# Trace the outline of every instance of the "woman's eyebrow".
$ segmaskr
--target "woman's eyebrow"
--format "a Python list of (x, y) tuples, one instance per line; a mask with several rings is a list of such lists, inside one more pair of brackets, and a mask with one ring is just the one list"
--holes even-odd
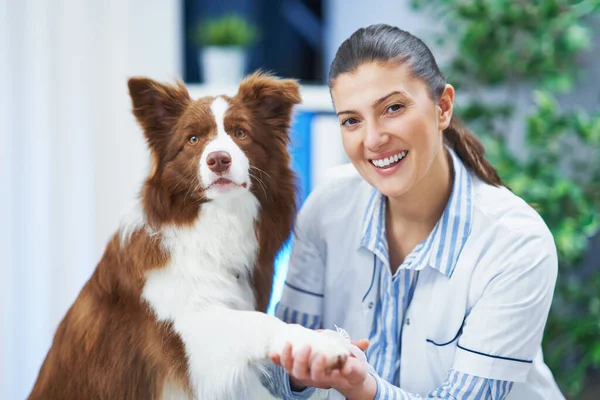
[[(374, 101), (371, 106), (373, 108), (377, 107), (379, 105), (389, 98), (393, 96), (398, 94), (403, 96), (408, 97), (408, 95), (406, 92), (399, 90), (394, 90), (386, 95)], [(338, 112), (335, 114), (338, 116), (345, 114), (357, 114), (357, 112), (353, 110), (346, 110)]]
[(405, 92), (400, 90), (395, 90), (376, 100), (372, 103), (372, 108), (375, 108), (386, 100), (394, 95), (400, 94), (401, 95), (406, 97), (409, 95)]
[(358, 112), (351, 110), (347, 110), (345, 111), (341, 111), (336, 113), (337, 117), (338, 116), (345, 114), (355, 114)]

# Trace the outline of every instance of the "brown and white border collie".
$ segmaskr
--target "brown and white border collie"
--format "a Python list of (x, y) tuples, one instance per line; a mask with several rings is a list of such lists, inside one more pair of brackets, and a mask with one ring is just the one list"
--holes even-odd
[(30, 399), (162, 399), (170, 398), (233, 399), (254, 398), (269, 352), (280, 352), (287, 341), (297, 350), (304, 345), (311, 346), (314, 354), (325, 354), (331, 367), (340, 367), (349, 353), (347, 347), (329, 336), (294, 325), (288, 325), (264, 313), (270, 298), (274, 258), (291, 231), (295, 214), (295, 187), (287, 150), (293, 106), (301, 101), (297, 82), (257, 72), (243, 80), (235, 97), (219, 96), (192, 100), (183, 84), (168, 85), (145, 78), (131, 78), (128, 83), (134, 114), (144, 133), (152, 155), (152, 167), (139, 196), (139, 201), (111, 239), (95, 271), (58, 327), (51, 347), (30, 395)]

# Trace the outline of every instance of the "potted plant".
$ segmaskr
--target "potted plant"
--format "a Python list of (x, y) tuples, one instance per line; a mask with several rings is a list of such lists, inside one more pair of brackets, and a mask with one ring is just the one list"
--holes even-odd
[(242, 79), (246, 72), (247, 54), (248, 47), (256, 43), (258, 39), (258, 31), (256, 26), (246, 19), (236, 14), (226, 14), (221, 16), (201, 21), (195, 26), (193, 33), (193, 41), (198, 47), (198, 57), (203, 69), (203, 79), (206, 84), (236, 84)]

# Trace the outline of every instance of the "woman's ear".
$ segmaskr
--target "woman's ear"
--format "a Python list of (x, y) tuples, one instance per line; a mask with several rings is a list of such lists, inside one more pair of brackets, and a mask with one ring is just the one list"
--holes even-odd
[(441, 131), (445, 130), (450, 124), (453, 112), (454, 96), (455, 94), (453, 86), (449, 84), (446, 84), (443, 92), (438, 101), (437, 107), (438, 109), (438, 126)]

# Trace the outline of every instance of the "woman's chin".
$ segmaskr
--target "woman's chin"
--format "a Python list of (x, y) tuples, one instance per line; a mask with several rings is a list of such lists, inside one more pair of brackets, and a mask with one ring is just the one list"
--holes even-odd
[(382, 174), (378, 171), (374, 171), (374, 166), (369, 164), (370, 165), (361, 165), (361, 168), (357, 168), (358, 171), (362, 178), (386, 197), (397, 197), (402, 195), (410, 189), (409, 174), (406, 174), (406, 167), (402, 172), (402, 174), (398, 173), (388, 174)]
[(387, 197), (397, 197), (402, 195), (407, 192), (410, 187), (406, 181), (403, 177), (392, 176), (383, 178), (379, 176), (371, 176), (369, 182), (373, 186), (382, 194)]
[(376, 187), (380, 193), (389, 198), (396, 198), (401, 196), (407, 192), (408, 188), (404, 185), (392, 184), (394, 185), (383, 184), (376, 186)]
[(388, 176), (382, 176), (378, 174), (372, 174), (372, 173), (368, 175), (367, 181), (373, 186), (381, 193), (387, 197), (396, 197), (401, 196), (409, 190), (411, 186), (409, 183), (406, 175), (402, 176), (398, 176), (397, 174)]

